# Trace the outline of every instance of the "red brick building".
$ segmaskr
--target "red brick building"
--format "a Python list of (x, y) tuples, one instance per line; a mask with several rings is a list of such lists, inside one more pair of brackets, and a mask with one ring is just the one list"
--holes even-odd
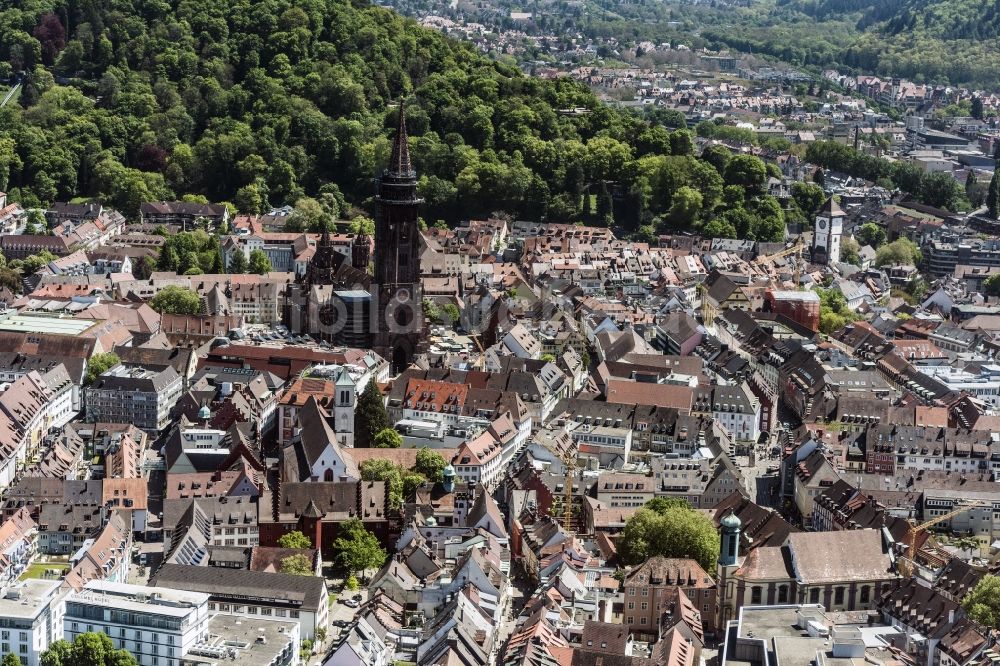
[(813, 331), (819, 330), (820, 316), (820, 300), (818, 295), (811, 291), (797, 291), (775, 290), (768, 289), (765, 294), (765, 307), (768, 311), (785, 316)]

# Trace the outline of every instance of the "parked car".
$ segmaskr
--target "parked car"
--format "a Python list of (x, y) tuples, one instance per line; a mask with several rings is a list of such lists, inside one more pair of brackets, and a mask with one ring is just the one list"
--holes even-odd
[(345, 605), (350, 608), (357, 608), (361, 605), (360, 604), (359, 602), (353, 599), (348, 599), (343, 601), (344, 605)]

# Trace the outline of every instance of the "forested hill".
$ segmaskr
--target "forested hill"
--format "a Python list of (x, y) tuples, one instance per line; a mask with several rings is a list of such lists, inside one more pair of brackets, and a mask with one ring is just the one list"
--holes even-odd
[(1000, 89), (1000, 68), (995, 55), (1000, 45), (1000, 7), (995, 0), (758, 0), (755, 4), (723, 18), (724, 26), (709, 28), (702, 32), (703, 37), (738, 48), (775, 55), (796, 64), (823, 67), (847, 66), (864, 73), (901, 76), (919, 81)]
[[(567, 81), (544, 82), (524, 76), (514, 67), (481, 58), (466, 46), (381, 8), (340, 0), (29, 0), (0, 6), (0, 80), (22, 70), (30, 73), (18, 100), (0, 110), (0, 188), (30, 206), (81, 196), (102, 196), (128, 213), (136, 212), (139, 202), (196, 193), (252, 211), (338, 190), (356, 204), (371, 194), (373, 177), (388, 155), (395, 101), (406, 96), (412, 146), (430, 221), (505, 209), (539, 216), (550, 205), (578, 204), (581, 192), (594, 181), (621, 180), (637, 155), (635, 145), (649, 124), (605, 107), (583, 86)], [(646, 150), (669, 150), (669, 138)]]

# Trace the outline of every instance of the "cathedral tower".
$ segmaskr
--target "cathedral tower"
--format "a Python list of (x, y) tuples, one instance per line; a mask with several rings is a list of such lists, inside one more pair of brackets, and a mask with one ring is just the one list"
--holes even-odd
[(399, 121), (389, 164), (378, 180), (376, 233), (375, 238), (375, 267), (373, 285), (378, 290), (377, 326), (373, 344), (374, 350), (390, 361), (394, 372), (400, 372), (408, 366), (423, 344), (423, 320), (419, 290), (420, 282), (420, 234), (418, 226), (418, 210), (422, 201), (417, 195), (417, 177), (410, 160), (405, 120), (405, 105), (400, 103)]

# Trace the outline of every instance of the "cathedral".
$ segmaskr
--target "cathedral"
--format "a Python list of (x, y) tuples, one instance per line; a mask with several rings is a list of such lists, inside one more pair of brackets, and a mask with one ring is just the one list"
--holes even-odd
[(398, 127), (388, 165), (378, 179), (376, 202), (378, 207), (376, 219), (374, 277), (368, 273), (370, 238), (360, 235), (353, 240), (350, 257), (336, 250), (331, 240), (329, 229), (324, 230), (301, 282), (290, 286), (286, 301), (285, 320), (290, 329), (338, 345), (373, 349), (390, 362), (395, 373), (404, 370), (423, 349), (425, 339), (420, 292), (420, 265), (421, 237), (418, 224), (418, 212), (422, 201), (417, 195), (417, 176), (410, 159), (404, 106), (401, 102)]
[(423, 351), (422, 345), (426, 338), (423, 323), (420, 290), (420, 233), (418, 223), (418, 211), (422, 201), (417, 195), (417, 177), (410, 160), (405, 120), (405, 106), (401, 102), (398, 127), (388, 167), (379, 178), (377, 199), (378, 209), (375, 239), (375, 271), (373, 288), (378, 290), (377, 310), (372, 348), (391, 363), (394, 372), (400, 372), (408, 366), (416, 354)]

